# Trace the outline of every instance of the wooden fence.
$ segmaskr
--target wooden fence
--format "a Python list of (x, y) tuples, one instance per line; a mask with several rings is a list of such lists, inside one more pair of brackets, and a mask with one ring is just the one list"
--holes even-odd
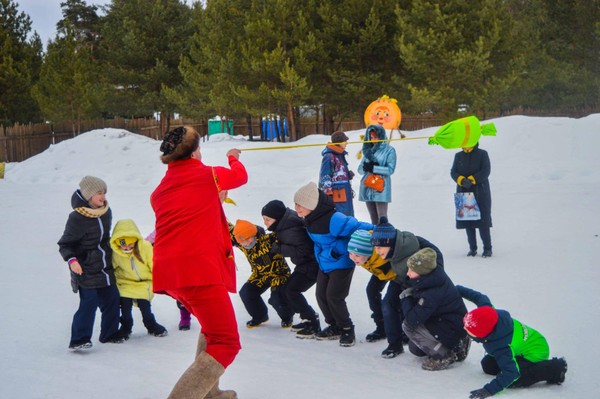
[[(71, 123), (53, 124), (34, 124), (16, 125), (4, 129), (4, 135), (0, 130), (0, 162), (19, 162), (45, 151), (49, 146), (77, 136), (76, 129)], [(123, 129), (135, 133), (156, 139), (160, 139), (165, 128), (155, 119), (151, 118), (129, 119), (116, 118), (108, 120), (101, 119), (97, 120), (83, 121), (80, 127), (81, 133), (96, 129), (111, 128)], [(416, 130), (440, 124), (439, 120), (430, 116), (422, 116), (408, 117), (404, 116), (401, 127), (402, 130)], [(301, 122), (297, 134), (301, 138), (311, 134), (322, 133), (323, 129), (322, 124), (317, 125), (313, 122)], [(204, 136), (208, 131), (207, 122), (178, 119), (171, 121), (171, 126), (192, 125)], [(339, 124), (339, 130), (347, 131), (365, 128), (364, 121), (344, 121)], [(246, 121), (237, 121), (233, 124), (234, 134), (248, 136), (248, 126)], [(261, 137), (261, 125), (257, 119), (252, 121), (252, 131), (254, 139)]]
[[(72, 123), (48, 124), (35, 124), (17, 125), (3, 129), (0, 133), (0, 162), (19, 162), (45, 151), (51, 145), (76, 136), (76, 129)], [(117, 128), (160, 140), (166, 127), (154, 118), (127, 119), (117, 118), (82, 121), (79, 131), (84, 132), (96, 129), (109, 128)], [(543, 112), (525, 109), (516, 109), (508, 112), (487, 114), (486, 119), (502, 116), (514, 115), (547, 116), (559, 116), (580, 117), (594, 113), (600, 113), (600, 105), (584, 109), (561, 110), (553, 112)], [(434, 115), (409, 115), (403, 114), (400, 129), (406, 131), (412, 131), (441, 125), (445, 122)], [(298, 139), (316, 133), (323, 134), (323, 126), (312, 121), (302, 121), (297, 132)], [(171, 120), (171, 126), (192, 125), (204, 136), (208, 131), (208, 122), (185, 119)], [(342, 121), (336, 128), (343, 131), (357, 130), (365, 128), (364, 121)], [(245, 120), (238, 120), (233, 124), (234, 134), (249, 136), (249, 130)], [(261, 124), (259, 118), (253, 118), (251, 127), (254, 138), (261, 137)]]

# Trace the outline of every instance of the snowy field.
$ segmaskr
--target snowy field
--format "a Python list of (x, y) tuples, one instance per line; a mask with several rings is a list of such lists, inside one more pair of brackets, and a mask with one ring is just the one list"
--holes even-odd
[[(549, 340), (552, 356), (565, 356), (570, 366), (563, 386), (538, 385), (525, 390), (509, 390), (499, 394), (503, 398), (597, 398), (600, 394), (598, 371), (600, 343), (596, 334), (600, 331), (600, 237), (600, 113), (579, 119), (512, 116), (493, 120), (498, 130), (497, 137), (482, 137), (480, 146), (490, 154), (491, 168), (493, 258), (466, 258), (468, 248), (465, 232), (454, 229), (453, 194), (455, 187), (449, 173), (455, 151), (427, 145), (425, 140), (395, 141), (399, 164), (393, 178), (393, 201), (389, 208), (390, 223), (426, 238), (443, 250), (447, 272), (455, 282), (487, 293), (497, 307), (509, 310), (514, 317), (539, 330)], [(169, 330), (167, 338), (148, 336), (136, 309), (132, 339), (121, 345), (98, 343), (98, 318), (91, 351), (74, 353), (67, 350), (73, 313), (78, 305), (78, 297), (71, 292), (67, 267), (58, 254), (58, 242), (70, 211), (70, 198), (83, 175), (96, 175), (108, 183), (107, 199), (113, 211), (113, 225), (121, 218), (133, 218), (144, 235), (153, 231), (154, 218), (148, 198), (166, 171), (158, 159), (160, 142), (115, 128), (89, 132), (58, 144), (24, 162), (7, 164), (5, 180), (0, 180), (0, 341), (0, 398), (36, 399), (40, 398), (137, 399), (164, 398), (194, 357), (199, 326), (194, 319), (191, 331), (178, 331), (179, 312), (173, 300), (158, 294), (152, 304), (157, 320)], [(356, 346), (344, 349), (335, 341), (297, 340), (289, 330), (281, 329), (275, 312), (270, 308), (270, 323), (252, 330), (245, 327), (248, 316), (237, 294), (232, 295), (240, 328), (243, 349), (222, 378), (222, 387), (235, 389), (241, 399), (468, 398), (469, 391), (483, 386), (490, 378), (479, 369), (482, 347), (475, 343), (466, 361), (439, 372), (422, 371), (419, 360), (407, 352), (394, 360), (379, 357), (387, 342), (366, 343), (363, 337), (374, 329), (364, 290), (370, 276), (363, 268), (355, 271), (348, 302), (358, 339)], [(238, 206), (223, 205), (230, 221), (242, 218), (262, 225), (260, 210), (269, 200), (280, 199), (293, 208), (293, 193), (301, 186), (318, 177), (322, 147), (243, 152), (240, 158), (249, 172), (249, 184), (229, 193)], [(200, 145), (205, 164), (225, 166), (228, 148), (276, 147), (277, 143), (248, 142), (244, 137), (219, 135)], [(246, 281), (251, 269), (242, 254), (237, 252), (238, 288)], [(348, 145), (350, 169), (357, 170), (359, 145)], [(328, 136), (312, 135), (297, 144), (327, 143)], [(369, 221), (364, 203), (355, 202), (356, 217)], [(434, 128), (407, 133), (408, 137), (432, 136)], [(312, 306), (317, 309), (313, 288), (307, 293)], [(350, 131), (347, 135), (355, 142), (362, 131)], [(358, 177), (352, 185), (358, 191)]]

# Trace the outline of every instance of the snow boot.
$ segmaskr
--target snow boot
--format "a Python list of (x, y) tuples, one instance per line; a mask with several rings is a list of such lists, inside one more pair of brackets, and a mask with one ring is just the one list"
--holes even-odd
[(167, 399), (190, 399), (205, 398), (218, 382), (219, 378), (225, 371), (224, 367), (216, 360), (211, 356), (205, 352), (201, 352), (196, 358), (190, 367), (184, 372), (175, 385)]
[(464, 361), (467, 357), (470, 349), (471, 344), (471, 340), (469, 336), (467, 335), (461, 339), (457, 345), (453, 350), (456, 355), (457, 361), (460, 362)]
[(319, 316), (315, 315), (313, 320), (309, 320), (307, 326), (301, 330), (296, 333), (296, 338), (303, 339), (311, 339), (315, 338), (316, 334), (321, 331), (320, 326)]
[(293, 324), (293, 316), (288, 319), (284, 320), (283, 318), (281, 321), (281, 328), (291, 328)]
[(155, 323), (153, 327), (148, 329), (148, 333), (156, 337), (162, 337), (167, 336), (168, 332), (165, 327), (157, 323)]
[(439, 371), (448, 368), (451, 364), (455, 363), (457, 359), (456, 355), (453, 351), (449, 351), (447, 355), (441, 358), (428, 357), (423, 361), (422, 366), (422, 370), (435, 371)]
[(246, 323), (247, 328), (254, 328), (259, 326), (264, 323), (268, 321), (268, 316), (264, 316), (263, 318), (259, 319), (252, 319)]
[(492, 257), (492, 251), (491, 249), (487, 249), (483, 251), (482, 256), (484, 258)]
[(79, 342), (72, 342), (70, 343), (68, 348), (71, 350), (76, 351), (76, 350), (87, 349), (92, 348), (92, 342), (88, 341), (81, 341)]
[(310, 320), (302, 320), (302, 321), (296, 324), (293, 324), (290, 329), (293, 332), (298, 332), (311, 325), (311, 324)]
[(403, 353), (404, 351), (403, 345), (401, 343), (399, 344), (389, 344), (387, 348), (383, 351), (382, 350), (381, 357), (384, 358), (389, 359), (394, 358)]
[(341, 335), (341, 329), (334, 325), (330, 325), (321, 331), (315, 334), (315, 338), (318, 340), (336, 340), (340, 339)]
[(349, 347), (354, 346), (356, 341), (355, 336), (354, 325), (350, 326), (351, 327), (341, 329), (341, 335), (339, 341), (340, 346), (347, 347)]
[(376, 329), (372, 332), (368, 334), (367, 333), (366, 340), (368, 342), (376, 342), (380, 340), (384, 339), (387, 337), (382, 323), (378, 324), (377, 323)]
[(181, 308), (180, 309), (180, 321), (178, 327), (180, 331), (186, 331), (190, 329), (191, 318), (191, 314), (183, 307)]
[(549, 385), (550, 384), (561, 385), (565, 381), (565, 377), (567, 370), (567, 361), (563, 358), (553, 358), (550, 360), (551, 364), (550, 368), (552, 376), (546, 380)]

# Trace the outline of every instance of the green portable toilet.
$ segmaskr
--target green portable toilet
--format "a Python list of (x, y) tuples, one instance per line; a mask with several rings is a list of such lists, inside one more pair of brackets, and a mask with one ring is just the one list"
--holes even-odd
[[(228, 133), (224, 131), (223, 131), (225, 127), (224, 125), (222, 129), (222, 122), (220, 117), (216, 117), (208, 120), (208, 134), (209, 136), (215, 134), (224, 133)], [(226, 121), (228, 128), (230, 136), (231, 134), (232, 136), (234, 132), (233, 129), (233, 120), (228, 120)]]

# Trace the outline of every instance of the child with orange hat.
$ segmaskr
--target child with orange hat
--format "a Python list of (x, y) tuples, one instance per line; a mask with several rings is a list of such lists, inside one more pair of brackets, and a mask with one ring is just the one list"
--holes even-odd
[(246, 309), (252, 318), (246, 324), (248, 328), (257, 327), (268, 320), (268, 308), (261, 297), (270, 287), (271, 293), (268, 302), (272, 305), (281, 319), (281, 328), (288, 328), (292, 326), (294, 313), (288, 304), (285, 293), (285, 284), (291, 273), (290, 269), (279, 250), (274, 250), (278, 245), (276, 236), (272, 234), (266, 234), (263, 228), (245, 220), (237, 220), (235, 225), (229, 224), (232, 243), (244, 253), (251, 267), (252, 272), (246, 283), (240, 289), (239, 293)]
[(481, 363), (484, 373), (497, 376), (482, 388), (471, 391), (469, 399), (480, 399), (492, 396), (507, 388), (526, 387), (545, 380), (549, 384), (559, 385), (564, 382), (568, 364), (564, 358), (555, 358), (549, 359), (549, 346), (544, 336), (537, 331), (513, 318), (508, 311), (494, 308), (487, 296), (477, 291), (458, 285), (458, 290), (462, 297), (479, 306), (466, 314), (463, 321), (465, 330), (474, 341), (482, 343), (486, 353)]

